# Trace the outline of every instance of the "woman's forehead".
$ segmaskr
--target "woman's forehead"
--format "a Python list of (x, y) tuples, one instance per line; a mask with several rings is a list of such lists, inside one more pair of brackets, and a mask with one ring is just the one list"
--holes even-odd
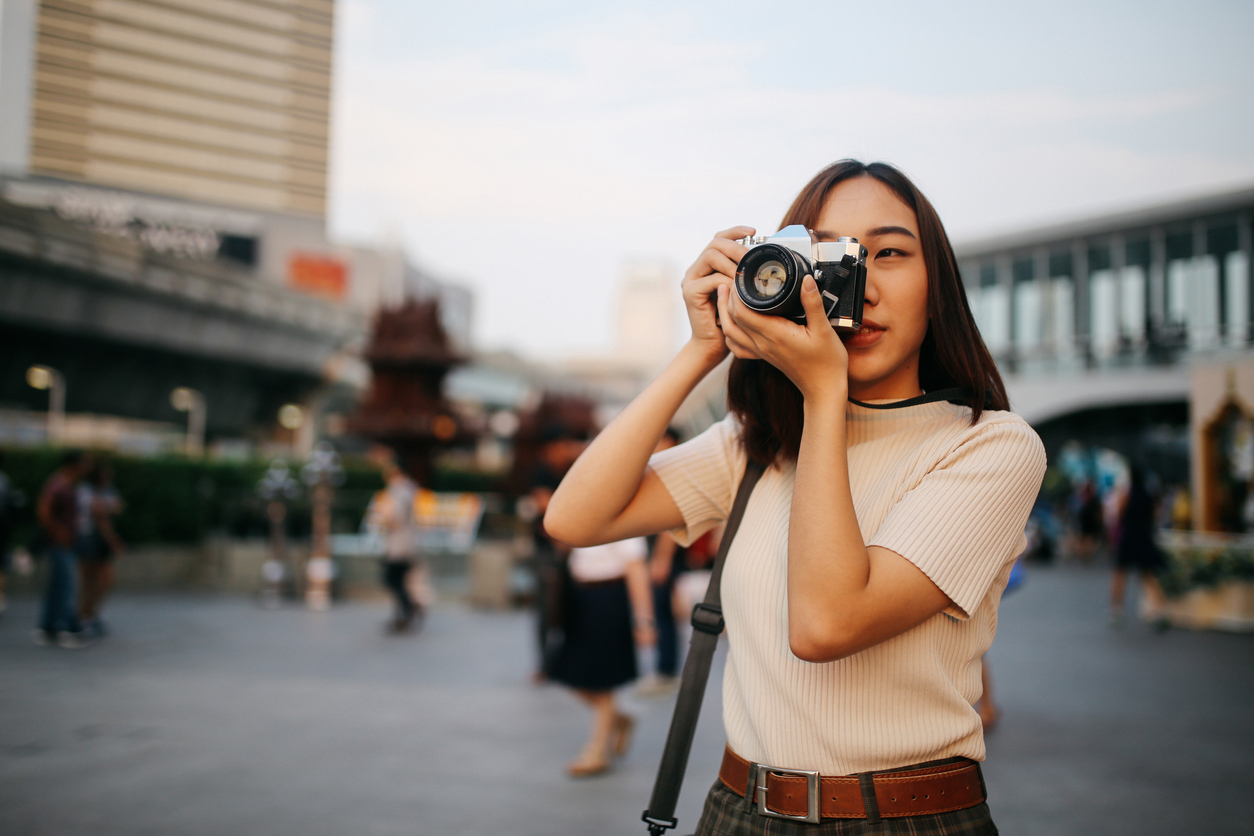
[(829, 191), (814, 228), (822, 237), (846, 235), (862, 238), (867, 236), (869, 230), (891, 227), (901, 227), (911, 231), (918, 238), (916, 213), (900, 199), (892, 189), (872, 177), (860, 177), (840, 182)]

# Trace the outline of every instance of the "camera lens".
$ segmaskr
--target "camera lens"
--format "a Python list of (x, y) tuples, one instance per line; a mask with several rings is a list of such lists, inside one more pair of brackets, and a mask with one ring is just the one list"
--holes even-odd
[(807, 260), (790, 248), (772, 243), (763, 243), (748, 250), (739, 263), (735, 283), (738, 296), (748, 307), (759, 312), (789, 317), (804, 316), (799, 299), (800, 278), (812, 270)]
[(768, 299), (776, 296), (782, 291), (786, 283), (787, 277), (786, 269), (782, 263), (773, 260), (764, 263), (757, 270), (753, 278), (754, 288), (761, 297)]

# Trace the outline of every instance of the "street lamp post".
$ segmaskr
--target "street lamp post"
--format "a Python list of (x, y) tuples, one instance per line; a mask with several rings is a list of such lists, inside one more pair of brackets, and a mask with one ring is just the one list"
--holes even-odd
[(292, 433), (292, 453), (294, 457), (306, 457), (311, 453), (313, 439), (312, 424), (306, 410), (296, 404), (289, 403), (282, 406), (278, 412), (278, 421), (281, 426)]
[(330, 600), (330, 583), (333, 576), (330, 543), (333, 486), (343, 483), (344, 475), (338, 454), (328, 442), (319, 442), (313, 449), (302, 472), (303, 481), (311, 487), (312, 534), (311, 553), (306, 566), (306, 603), (310, 609), (323, 610), (328, 608)]
[(188, 413), (188, 426), (185, 444), (185, 453), (190, 456), (198, 456), (203, 455), (206, 418), (206, 406), (204, 397), (199, 391), (186, 387), (177, 387), (171, 393), (170, 399), (172, 405), (176, 410)]
[(286, 501), (298, 498), (300, 491), (300, 483), (291, 476), (286, 464), (276, 460), (270, 466), (257, 488), (259, 494), (267, 503), (267, 515), (270, 525), (270, 556), (262, 566), (263, 584), (263, 605), (276, 608), (282, 600), (283, 581), (287, 575), (287, 551), (285, 525), (286, 521)]
[(47, 437), (50, 444), (59, 444), (63, 441), (65, 412), (65, 382), (62, 373), (48, 366), (36, 365), (27, 369), (26, 380), (30, 386), (39, 390), (49, 390), (49, 402), (47, 420)]

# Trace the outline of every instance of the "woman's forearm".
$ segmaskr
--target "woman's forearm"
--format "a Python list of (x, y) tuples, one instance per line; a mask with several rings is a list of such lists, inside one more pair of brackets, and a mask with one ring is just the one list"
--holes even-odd
[(832, 661), (866, 649), (902, 633), (938, 613), (952, 603), (945, 593), (909, 560), (885, 548), (865, 545), (855, 511), (850, 485), (846, 439), (844, 396), (837, 401), (807, 402), (790, 517), (788, 563), (788, 607), (790, 648), (796, 657), (813, 662)]
[(788, 606), (790, 642), (799, 658), (812, 659), (826, 655), (826, 649), (841, 641), (842, 615), (847, 614), (855, 596), (866, 588), (870, 572), (869, 556), (858, 525), (850, 487), (846, 442), (845, 401), (843, 392), (822, 400), (806, 401), (804, 409), (804, 428), (799, 452), (790, 517), (788, 562)]
[[(639, 490), (649, 458), (679, 407), (698, 382), (716, 366), (721, 358), (713, 357), (699, 345), (690, 341), (652, 383), (598, 435), (570, 469), (551, 498), (544, 520), (545, 529), (554, 537), (572, 545), (585, 545), (622, 539), (629, 534), (616, 525)], [(656, 531), (678, 522), (669, 520), (658, 525)], [(651, 509), (643, 509), (641, 516), (646, 523)]]

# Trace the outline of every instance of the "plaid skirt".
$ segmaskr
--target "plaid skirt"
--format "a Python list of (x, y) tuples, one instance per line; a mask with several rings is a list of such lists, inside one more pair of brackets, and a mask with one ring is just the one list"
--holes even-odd
[(742, 799), (717, 779), (707, 798), (694, 836), (997, 836), (998, 831), (992, 820), (987, 803), (961, 810), (939, 814), (881, 819), (877, 824), (868, 824), (865, 819), (831, 819), (815, 824), (763, 816), (755, 812), (745, 813)]

